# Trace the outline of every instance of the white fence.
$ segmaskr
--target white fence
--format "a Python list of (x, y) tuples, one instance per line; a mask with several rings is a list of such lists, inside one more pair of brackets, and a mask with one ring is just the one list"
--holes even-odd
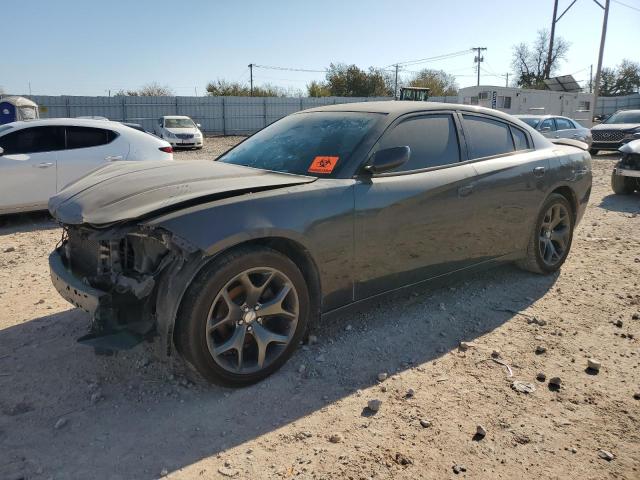
[(345, 103), (382, 100), (391, 100), (386, 97), (349, 98), (341, 97), (299, 98), (257, 97), (134, 97), (36, 96), (30, 98), (39, 105), (41, 118), (77, 117), (82, 116), (100, 116), (114, 120), (141, 124), (147, 130), (153, 130), (154, 122), (160, 117), (166, 115), (186, 115), (202, 125), (203, 131), (214, 134), (229, 135), (244, 135), (252, 133), (289, 114), (302, 110), (318, 106)]
[(595, 111), (595, 115), (607, 114), (611, 114), (618, 110), (627, 109), (640, 109), (640, 93), (635, 93), (630, 95), (613, 97), (602, 97), (598, 98), (598, 102)]

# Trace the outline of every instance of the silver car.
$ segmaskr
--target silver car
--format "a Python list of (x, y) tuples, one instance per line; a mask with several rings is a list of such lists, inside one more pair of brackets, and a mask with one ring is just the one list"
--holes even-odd
[(563, 116), (547, 115), (514, 115), (518, 118), (540, 132), (547, 138), (566, 138), (578, 140), (588, 144), (590, 148), (592, 143), (592, 138), (590, 130), (584, 127), (574, 120)]

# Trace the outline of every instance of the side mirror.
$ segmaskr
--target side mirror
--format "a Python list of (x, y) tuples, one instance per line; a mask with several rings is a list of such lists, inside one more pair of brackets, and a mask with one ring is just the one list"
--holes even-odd
[(377, 151), (371, 158), (367, 165), (364, 167), (364, 171), (373, 175), (394, 170), (407, 162), (410, 158), (411, 152), (409, 146), (403, 146), (401, 147), (393, 147)]
[(4, 153), (4, 150), (1, 146), (0, 148), (0, 155), (1, 157)]
[(201, 124), (199, 123), (196, 124), (196, 125), (199, 130), (201, 128)]

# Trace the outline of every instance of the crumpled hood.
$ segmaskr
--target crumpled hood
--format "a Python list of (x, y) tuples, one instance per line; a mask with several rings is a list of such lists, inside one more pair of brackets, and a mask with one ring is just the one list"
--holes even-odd
[(60, 222), (68, 224), (80, 224), (105, 225), (136, 218), (202, 197), (204, 202), (207, 198), (227, 197), (241, 193), (312, 182), (317, 179), (311, 177), (281, 173), (211, 161), (124, 161), (108, 164), (69, 185), (49, 200), (49, 211)]
[(640, 125), (635, 123), (613, 124), (602, 123), (592, 127), (592, 130), (630, 130), (639, 127)]

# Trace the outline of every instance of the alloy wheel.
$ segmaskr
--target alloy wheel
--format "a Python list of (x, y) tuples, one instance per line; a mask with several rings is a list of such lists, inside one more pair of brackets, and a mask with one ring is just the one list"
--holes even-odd
[(541, 258), (545, 264), (552, 267), (562, 260), (569, 244), (571, 232), (571, 220), (569, 212), (565, 206), (559, 202), (551, 206), (545, 214), (540, 228), (539, 237), (539, 249)]
[(214, 361), (221, 367), (229, 372), (242, 374), (258, 372), (273, 363), (287, 347), (295, 333), (299, 317), (299, 305), (298, 294), (291, 280), (283, 273), (273, 268), (252, 268), (237, 275), (224, 286), (211, 304), (206, 325), (206, 334), (207, 346)]

